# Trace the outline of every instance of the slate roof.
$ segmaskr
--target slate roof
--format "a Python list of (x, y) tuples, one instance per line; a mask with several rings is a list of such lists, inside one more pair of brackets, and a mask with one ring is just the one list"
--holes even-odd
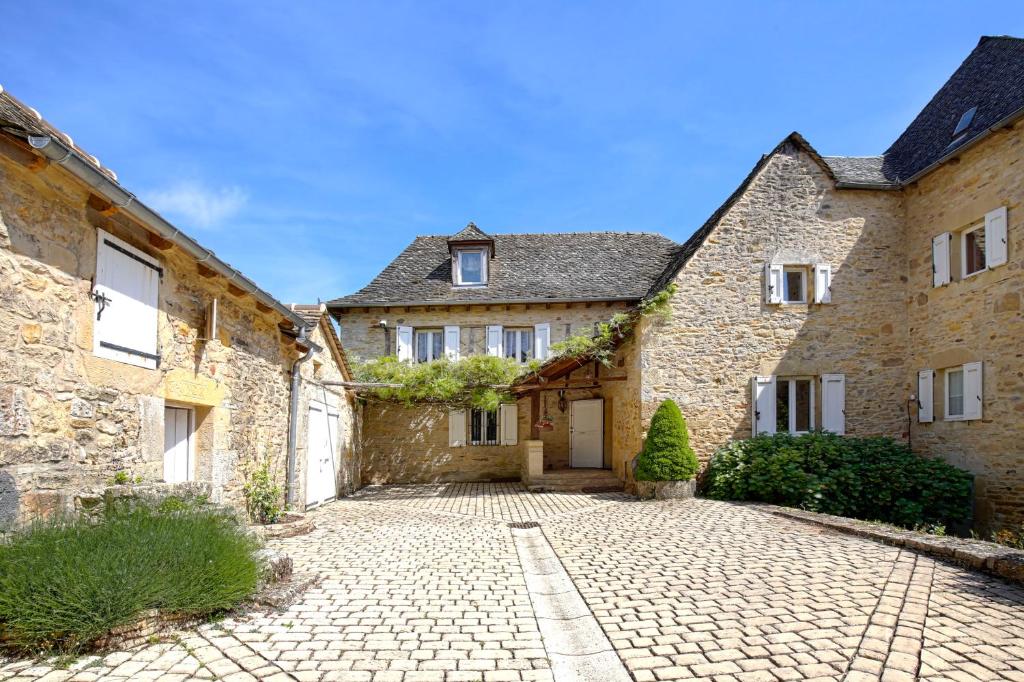
[(896, 188), (897, 184), (887, 177), (883, 172), (884, 156), (859, 157), (845, 156), (828, 156), (822, 158), (831, 170), (839, 186), (875, 186), (891, 188)]
[(658, 234), (619, 232), (578, 232), (543, 234), (494, 234), (495, 256), (489, 263), (489, 281), (485, 287), (453, 287), (447, 236), (419, 236), (369, 284), (358, 292), (328, 302), (328, 308), (392, 305), (566, 301), (640, 300), (669, 263), (678, 244)]
[[(1024, 39), (1004, 36), (986, 36), (981, 38), (977, 46), (902, 134), (885, 153), (884, 173), (888, 178), (906, 182), (952, 152), (963, 147), (1006, 119), (1024, 114)], [(976, 106), (977, 110), (968, 128), (954, 140), (953, 133), (963, 113)]]

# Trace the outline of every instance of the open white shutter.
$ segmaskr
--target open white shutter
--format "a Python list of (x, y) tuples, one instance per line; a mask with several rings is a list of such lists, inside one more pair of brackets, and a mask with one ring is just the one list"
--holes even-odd
[(412, 361), (414, 358), (413, 343), (413, 327), (409, 326), (397, 326), (397, 356), (399, 361)]
[(933, 385), (934, 379), (934, 371), (930, 369), (925, 370), (920, 370), (918, 374), (918, 400), (919, 404), (918, 413), (918, 423), (932, 423), (934, 419)]
[(514, 404), (503, 404), (499, 406), (500, 445), (516, 445), (518, 441), (518, 405)]
[(831, 303), (831, 266), (828, 264), (816, 264), (814, 267), (815, 278), (814, 283), (814, 299), (815, 303), (824, 304)]
[(841, 435), (845, 434), (845, 376), (841, 374), (825, 374), (821, 376), (822, 388), (822, 429)]
[(159, 282), (162, 270), (157, 261), (144, 252), (102, 230), (97, 230), (97, 255), (96, 264), (93, 344), (95, 356), (155, 370), (158, 364), (158, 324)]
[(450, 410), (448, 423), (449, 425), (449, 446), (454, 447), (460, 447), (465, 446), (467, 429), (466, 426), (466, 410)]
[(763, 433), (773, 434), (776, 430), (776, 385), (774, 376), (759, 376), (752, 379), (752, 432), (754, 436)]
[(535, 333), (534, 346), (536, 359), (543, 361), (548, 359), (550, 351), (550, 323), (535, 324)]
[(982, 398), (983, 394), (982, 377), (982, 362), (973, 362), (963, 364), (964, 388), (964, 420), (971, 420), (980, 419), (982, 415)]
[(502, 351), (503, 339), (503, 328), (499, 325), (491, 325), (486, 327), (486, 340), (487, 354), (491, 356), (501, 357), (503, 355)]
[(460, 326), (444, 326), (444, 349), (445, 357), (450, 360), (458, 360), (460, 352)]
[(781, 304), (783, 291), (783, 266), (767, 263), (764, 268), (765, 288), (764, 292), (765, 296), (765, 302), (769, 304)]
[(986, 264), (990, 268), (1005, 264), (1008, 256), (1007, 241), (1007, 208), (1003, 206), (987, 213), (985, 217), (985, 230)]
[(950, 283), (950, 249), (951, 235), (948, 231), (933, 238), (933, 242), (932, 246), (933, 252), (932, 266), (933, 274), (933, 287), (939, 287)]

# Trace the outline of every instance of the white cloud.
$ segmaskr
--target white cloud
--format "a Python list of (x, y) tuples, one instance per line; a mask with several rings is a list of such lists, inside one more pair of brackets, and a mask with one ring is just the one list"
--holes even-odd
[(207, 188), (194, 181), (183, 181), (166, 188), (148, 193), (147, 200), (153, 208), (162, 213), (177, 217), (187, 224), (202, 228), (215, 228), (238, 213), (248, 201), (248, 195), (241, 187), (231, 186), (216, 188)]

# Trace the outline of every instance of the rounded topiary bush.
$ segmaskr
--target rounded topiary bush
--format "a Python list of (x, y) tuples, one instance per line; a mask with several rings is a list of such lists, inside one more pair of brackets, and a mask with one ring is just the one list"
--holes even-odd
[(694, 478), (699, 466), (698, 461), (689, 444), (686, 422), (675, 402), (667, 399), (658, 408), (652, 418), (650, 427), (642, 451), (637, 457), (635, 473), (636, 479), (642, 481), (665, 481), (688, 480)]

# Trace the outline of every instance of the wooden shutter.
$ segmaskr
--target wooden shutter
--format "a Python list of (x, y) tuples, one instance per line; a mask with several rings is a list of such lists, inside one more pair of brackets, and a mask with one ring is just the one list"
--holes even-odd
[(397, 356), (399, 361), (413, 361), (414, 357), (413, 332), (413, 327), (409, 326), (397, 326)]
[(499, 418), (500, 440), (500, 445), (516, 445), (518, 441), (518, 405), (513, 403), (511, 404), (503, 404), (499, 406)]
[(764, 299), (766, 304), (781, 304), (783, 292), (783, 266), (767, 263), (764, 269), (765, 288), (764, 293), (765, 297)]
[(986, 264), (990, 268), (1005, 264), (1008, 258), (1007, 237), (1007, 208), (1003, 206), (987, 213), (985, 219)]
[(453, 361), (459, 359), (460, 351), (460, 326), (444, 326), (444, 352), (446, 358)]
[(814, 267), (814, 287), (815, 291), (814, 296), (814, 303), (823, 304), (831, 303), (831, 266), (828, 264), (816, 264)]
[(933, 287), (939, 287), (950, 283), (950, 244), (952, 236), (948, 231), (933, 238), (932, 248), (933, 252), (932, 268), (933, 272)]
[(94, 308), (94, 352), (96, 356), (151, 369), (158, 367), (158, 329), (159, 281), (163, 271), (156, 260), (140, 250), (102, 230), (97, 230), (97, 252), (94, 297), (96, 301)]
[(763, 433), (773, 434), (776, 430), (776, 389), (775, 376), (759, 376), (752, 379), (752, 432), (754, 436)]
[(983, 391), (982, 362), (973, 362), (963, 364), (964, 400), (964, 420), (982, 419), (982, 401)]
[(845, 376), (841, 374), (825, 374), (821, 376), (822, 388), (822, 429), (841, 435), (845, 434)]
[(930, 369), (920, 370), (918, 374), (918, 423), (931, 423), (934, 419), (934, 406), (933, 395), (934, 371)]
[(550, 351), (550, 323), (535, 324), (535, 330), (534, 349), (536, 359), (543, 361), (548, 359)]
[(503, 328), (499, 325), (491, 325), (486, 327), (486, 342), (487, 354), (491, 356), (501, 357), (503, 344)]
[(460, 447), (465, 446), (467, 429), (466, 426), (466, 410), (449, 410), (449, 446), (454, 447)]

